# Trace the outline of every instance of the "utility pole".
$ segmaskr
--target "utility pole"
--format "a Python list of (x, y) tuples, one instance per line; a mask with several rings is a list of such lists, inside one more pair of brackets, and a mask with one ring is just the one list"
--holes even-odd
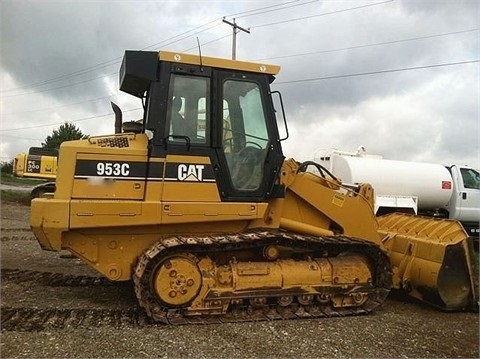
[(236, 36), (239, 30), (243, 31), (249, 34), (250, 34), (250, 31), (241, 27), (237, 25), (234, 17), (233, 22), (233, 23), (223, 19), (223, 22), (228, 24), (228, 25), (232, 26), (233, 33), (232, 50), (232, 59), (235, 60), (236, 58)]

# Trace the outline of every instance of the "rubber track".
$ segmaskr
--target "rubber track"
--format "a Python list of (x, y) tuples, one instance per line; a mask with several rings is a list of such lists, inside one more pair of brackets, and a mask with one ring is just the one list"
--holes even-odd
[[(369, 313), (384, 302), (391, 288), (391, 267), (387, 256), (382, 252), (378, 246), (372, 243), (344, 236), (318, 237), (282, 232), (258, 231), (240, 234), (198, 237), (173, 237), (159, 242), (153, 246), (140, 257), (133, 275), (136, 296), (140, 304), (154, 320), (168, 324), (203, 324), (227, 322), (258, 321), (284, 319), (290, 319), (345, 316)], [(298, 304), (278, 310), (276, 305), (272, 305), (259, 309), (254, 309), (249, 306), (237, 307), (223, 315), (186, 316), (182, 310), (163, 307), (158, 303), (149, 289), (149, 273), (164, 255), (181, 252), (189, 252), (199, 256), (217, 251), (229, 251), (261, 248), (270, 244), (277, 244), (283, 246), (288, 246), (307, 251), (314, 249), (319, 250), (328, 249), (330, 254), (353, 251), (362, 253), (373, 259), (375, 266), (375, 275), (374, 282), (378, 290), (362, 305), (358, 307), (337, 308), (317, 305), (302, 306)]]

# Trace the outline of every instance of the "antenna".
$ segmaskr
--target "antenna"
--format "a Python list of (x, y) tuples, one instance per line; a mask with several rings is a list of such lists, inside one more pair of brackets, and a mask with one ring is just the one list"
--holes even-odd
[(201, 48), (199, 40), (198, 36), (197, 38), (196, 36), (198, 48), (199, 53), (200, 65), (200, 69), (203, 73), (202, 55), (201, 52)]

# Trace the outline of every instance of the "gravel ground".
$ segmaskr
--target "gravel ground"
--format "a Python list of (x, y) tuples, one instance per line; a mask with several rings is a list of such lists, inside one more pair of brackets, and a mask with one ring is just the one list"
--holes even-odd
[[(99, 284), (76, 282), (66, 285), (67, 279), (84, 277), (95, 280), (96, 274), (81, 263), (62, 252), (58, 253), (41, 251), (28, 228), (29, 207), (13, 204), (1, 203), (1, 265), (2, 273), (1, 290), (2, 324), (0, 358), (118, 358), (122, 357), (201, 358), (318, 358), (479, 358), (479, 313), (445, 313), (395, 294), (391, 295), (383, 306), (370, 315), (357, 317), (223, 324), (172, 326), (153, 324), (147, 320), (131, 321), (128, 313), (139, 310), (130, 283), (111, 284), (103, 282)], [(92, 312), (101, 314), (94, 321), (60, 325), (45, 325), (35, 328), (11, 325), (13, 319), (6, 314), (19, 309), (16, 315), (28, 322), (22, 315), (40, 316), (47, 311), (71, 310), (75, 313)], [(51, 284), (59, 275), (63, 284)]]

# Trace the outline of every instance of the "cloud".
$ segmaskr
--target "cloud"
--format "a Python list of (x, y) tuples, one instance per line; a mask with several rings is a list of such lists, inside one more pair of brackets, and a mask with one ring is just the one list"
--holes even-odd
[[(324, 153), (333, 148), (352, 151), (361, 145), (365, 146), (370, 154), (380, 154), (390, 159), (445, 163), (444, 164), (459, 162), (475, 166), (479, 166), (478, 149), (479, 123), (478, 118), (478, 106), (472, 98), (466, 101), (459, 94), (474, 90), (473, 97), (480, 95), (475, 78), (461, 78), (454, 72), (424, 82), (414, 89), (404, 93), (379, 96), (361, 102), (355, 106), (336, 106), (326, 105), (320, 108), (313, 105), (303, 107), (300, 111), (290, 114), (293, 118), (293, 132), (291, 142), (286, 147), (304, 160), (313, 159), (316, 152)], [(464, 104), (469, 110), (461, 112), (450, 112), (459, 104)], [(304, 143), (300, 150), (294, 144), (300, 142)]]
[[(109, 101), (117, 102), (124, 111), (124, 120), (140, 118), (140, 101), (118, 91), (118, 69), (125, 49), (169, 50), (197, 52), (197, 36), (202, 46), (203, 55), (230, 57), (232, 28), (221, 21), (223, 15), (250, 30), (250, 34), (240, 32), (237, 36), (237, 55), (239, 59), (278, 63), (283, 69), (272, 86), (283, 93), (291, 134), (290, 139), (284, 142), (284, 153), (302, 159), (312, 159), (317, 149), (334, 147), (349, 150), (365, 145), (368, 151), (394, 159), (467, 163), (479, 167), (479, 67), (477, 63), (412, 70), (408, 68), (475, 60), (480, 52), (478, 1), (427, 2), (422, 0), (382, 2), (356, 1), (285, 2), (283, 11), (270, 2), (248, 2), (134, 1), (68, 2), (2, 1), (1, 6), (1, 33), (2, 53), (0, 67), (2, 78), (0, 161), (39, 144), (60, 122), (73, 121), (85, 134), (107, 134), (113, 129), (113, 115)], [(373, 74), (353, 76), (369, 72)]]

